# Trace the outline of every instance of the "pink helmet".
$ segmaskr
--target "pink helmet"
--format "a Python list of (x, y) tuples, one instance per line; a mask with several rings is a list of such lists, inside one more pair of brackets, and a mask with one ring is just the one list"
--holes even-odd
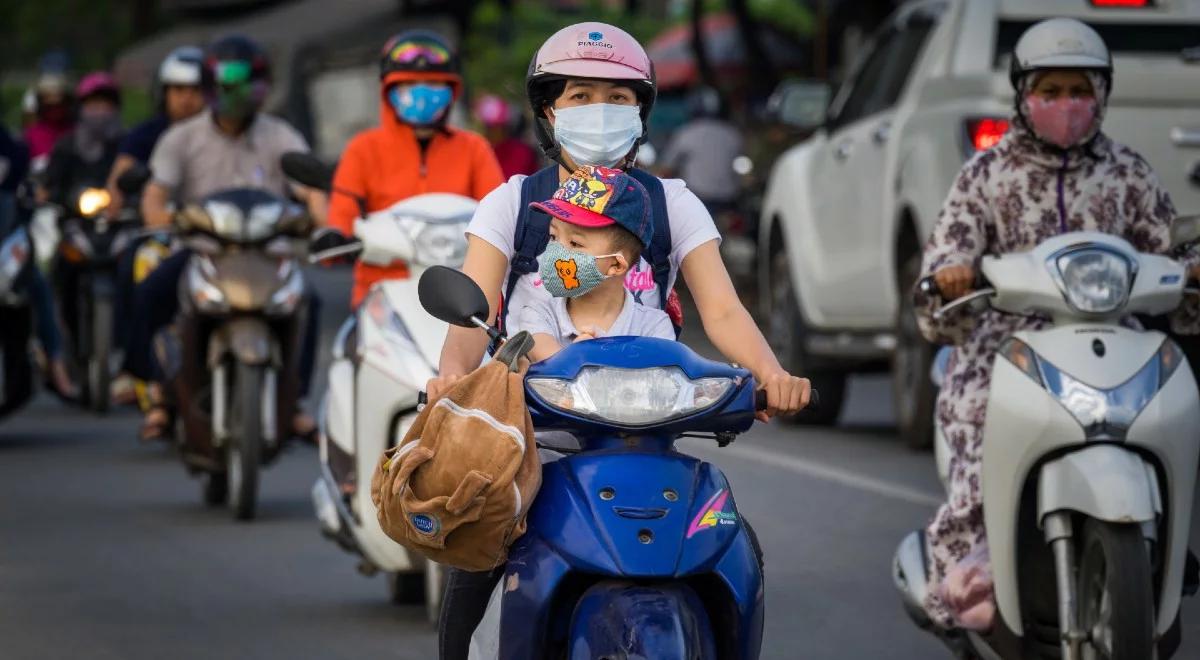
[(645, 50), (638, 41), (622, 29), (601, 22), (583, 22), (563, 28), (546, 40), (536, 53), (528, 69), (526, 81), (527, 97), (535, 119), (535, 133), (544, 152), (553, 160), (559, 159), (559, 148), (543, 115), (544, 107), (554, 101), (549, 92), (548, 84), (568, 78), (587, 78), (626, 81), (637, 95), (644, 127), (656, 96), (656, 81), (653, 64)]
[(96, 71), (86, 75), (81, 79), (76, 88), (75, 95), (79, 102), (83, 101), (92, 96), (105, 95), (111, 98), (114, 102), (119, 103), (120, 99), (119, 87), (114, 77), (106, 71)]
[(498, 126), (510, 126), (513, 119), (513, 111), (511, 105), (501, 97), (492, 94), (488, 94), (478, 98), (474, 109), (475, 115), (482, 124), (489, 127)]

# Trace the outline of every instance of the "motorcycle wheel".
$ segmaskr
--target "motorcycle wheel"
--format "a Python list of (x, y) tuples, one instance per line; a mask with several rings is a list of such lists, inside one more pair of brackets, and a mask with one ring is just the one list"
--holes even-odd
[(87, 363), (88, 390), (90, 394), (89, 405), (92, 411), (99, 414), (107, 413), (110, 401), (111, 377), (110, 355), (112, 342), (113, 311), (112, 302), (108, 300), (96, 300), (92, 312), (92, 351)]
[(425, 600), (425, 578), (423, 573), (388, 572), (387, 576), (389, 596), (392, 603), (398, 605), (407, 605), (422, 604)]
[(1077, 577), (1077, 601), (1079, 627), (1088, 637), (1082, 647), (1082, 659), (1133, 660), (1154, 657), (1154, 600), (1149, 556), (1140, 528), (1135, 524), (1118, 524), (1089, 519), (1083, 525), (1080, 559)]
[(794, 416), (782, 418), (785, 422), (804, 425), (830, 426), (835, 424), (839, 418), (846, 386), (846, 373), (827, 369), (815, 369), (807, 366), (808, 358), (804, 350), (805, 325), (791, 279), (786, 252), (781, 248), (774, 253), (771, 262), (771, 281), (767, 293), (770, 297), (770, 307), (766, 310), (768, 321), (767, 339), (783, 367), (793, 374), (808, 378), (813, 388), (819, 391), (821, 399), (820, 405), (817, 409), (803, 411)]
[(918, 252), (907, 259), (899, 274), (899, 307), (895, 330), (897, 342), (891, 364), (892, 388), (898, 433), (909, 447), (915, 449), (929, 449), (933, 444), (935, 407), (937, 392), (930, 375), (935, 349), (921, 334), (917, 324), (911, 292), (920, 272), (921, 256)]
[(230, 424), (231, 434), (226, 447), (227, 475), (230, 494), (229, 504), (237, 520), (251, 520), (255, 515), (258, 490), (258, 480), (262, 442), (261, 397), (265, 380), (264, 367), (238, 363), (232, 393)]
[(447, 572), (445, 567), (433, 561), (426, 560), (424, 575), (424, 589), (426, 612), (429, 623), (436, 626), (439, 622), (447, 580)]

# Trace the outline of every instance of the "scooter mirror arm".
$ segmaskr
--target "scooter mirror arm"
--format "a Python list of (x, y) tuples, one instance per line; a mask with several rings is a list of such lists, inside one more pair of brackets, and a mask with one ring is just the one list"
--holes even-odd
[(939, 321), (946, 317), (949, 313), (974, 301), (983, 298), (990, 298), (996, 294), (995, 288), (984, 288), (968, 294), (942, 306), (933, 312), (932, 316), (934, 320)]
[(498, 345), (503, 345), (507, 338), (498, 330), (476, 316), (471, 316), (469, 319), (470, 322), (484, 330), (493, 341), (497, 342)]
[(356, 204), (359, 211), (360, 218), (365, 219), (369, 214), (369, 212), (366, 198), (343, 188), (331, 185), (330, 192), (343, 195), (351, 198)]

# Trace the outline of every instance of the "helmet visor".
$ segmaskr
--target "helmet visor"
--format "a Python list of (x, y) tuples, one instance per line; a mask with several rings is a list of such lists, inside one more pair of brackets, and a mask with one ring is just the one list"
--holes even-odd
[(251, 62), (242, 60), (218, 61), (214, 67), (214, 78), (217, 84), (222, 85), (238, 85), (250, 81), (253, 67)]

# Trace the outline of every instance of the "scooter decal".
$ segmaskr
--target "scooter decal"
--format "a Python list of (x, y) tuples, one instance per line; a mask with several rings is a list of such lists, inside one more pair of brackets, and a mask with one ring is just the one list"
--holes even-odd
[(737, 513), (723, 511), (728, 496), (728, 489), (721, 489), (707, 502), (690, 525), (685, 538), (690, 538), (700, 531), (720, 525), (737, 525)]

